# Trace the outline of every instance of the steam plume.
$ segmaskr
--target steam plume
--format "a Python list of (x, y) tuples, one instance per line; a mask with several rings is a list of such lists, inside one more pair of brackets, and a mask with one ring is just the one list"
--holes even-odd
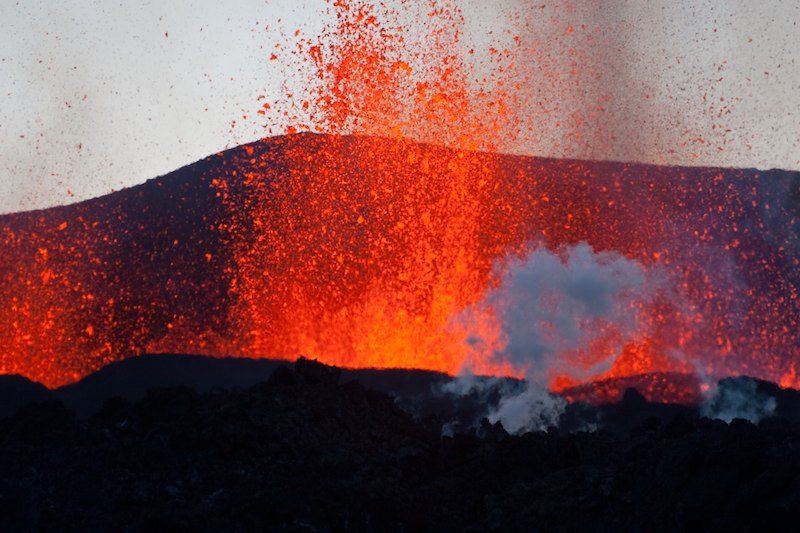
[(753, 423), (758, 423), (761, 419), (771, 416), (775, 411), (777, 404), (775, 399), (757, 390), (757, 384), (753, 379), (745, 377), (723, 379), (718, 387), (701, 408), (701, 412), (704, 416), (722, 420), (729, 424), (734, 418), (745, 419)]
[(590, 377), (608, 369), (625, 341), (629, 340), (641, 327), (641, 310), (659, 285), (658, 280), (651, 280), (641, 264), (614, 252), (595, 252), (586, 242), (565, 249), (559, 254), (539, 246), (524, 258), (509, 260), (499, 277), (499, 285), (488, 293), (483, 300), (465, 312), (461, 318), (466, 324), (478, 322), (481, 317), (493, 317), (498, 326), (496, 339), (478, 333), (468, 339), (474, 350), (490, 350), (492, 359), (509, 364), (529, 381), (545, 386), (555, 372), (568, 372), (579, 378)]
[[(459, 320), (468, 332), (474, 324), (485, 324), (487, 320), (494, 321), (496, 327), (473, 332), (467, 339), (476, 357), (489, 356), (499, 363), (506, 364), (525, 378), (525, 388), (508, 391), (487, 415), (492, 423), (500, 421), (509, 432), (516, 433), (544, 429), (557, 423), (566, 406), (564, 399), (548, 393), (546, 386), (553, 375), (567, 373), (576, 378), (585, 379), (608, 370), (625, 344), (644, 328), (642, 312), (661, 284), (655, 275), (647, 272), (641, 264), (614, 252), (596, 252), (584, 242), (557, 253), (538, 246), (525, 257), (511, 259), (498, 271), (499, 284), (487, 293), (483, 300), (463, 313)], [(482, 386), (470, 373), (466, 373), (445, 390), (455, 394), (467, 394)]]

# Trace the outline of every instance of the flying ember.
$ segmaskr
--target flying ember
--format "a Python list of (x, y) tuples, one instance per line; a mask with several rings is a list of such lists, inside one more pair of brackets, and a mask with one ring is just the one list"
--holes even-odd
[[(627, 384), (636, 379), (650, 399), (690, 403), (706, 380), (744, 373), (797, 388), (800, 263), (800, 173), (676, 167), (503, 155), (518, 135), (536, 135), (536, 118), (519, 111), (532, 106), (519, 86), (519, 61), (535, 49), (525, 38), (511, 38), (514, 48), (475, 50), (462, 41), (464, 14), (448, 1), (383, 3), (339, 0), (330, 4), (331, 23), (319, 36), (293, 38), (273, 59), (307, 72), (308, 83), (302, 90), (254, 99), (258, 118), (280, 135), (219, 153), (147, 184), (72, 206), (0, 217), (0, 358), (0, 369), (56, 386), (75, 381), (113, 361), (145, 352), (177, 352), (293, 359), (300, 355), (347, 367), (399, 367), (523, 377), (578, 399), (586, 383)], [(594, 389), (599, 398), (618, 398), (622, 385)], [(582, 119), (575, 117), (572, 140), (586, 139)]]

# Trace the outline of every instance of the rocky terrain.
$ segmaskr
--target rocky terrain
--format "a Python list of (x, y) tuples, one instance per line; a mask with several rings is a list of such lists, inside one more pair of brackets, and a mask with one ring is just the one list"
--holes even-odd
[[(572, 403), (566, 417), (591, 417), (598, 422), (596, 431), (572, 431), (568, 424), (542, 432), (510, 435), (499, 425), (484, 420), (443, 437), (440, 423), (447, 418), (434, 402), (413, 404), (367, 387), (337, 369), (302, 359), (292, 366), (280, 366), (265, 380), (249, 386), (152, 388), (140, 399), (110, 398), (89, 418), (79, 416), (54, 394), (45, 394), (0, 420), (0, 529), (7, 531), (217, 531), (266, 530), (289, 531), (643, 531), (702, 529), (707, 531), (794, 530), (800, 506), (800, 425), (798, 421), (798, 393), (761, 383), (778, 400), (775, 415), (755, 424), (735, 418), (730, 424), (701, 417), (695, 407), (651, 404), (631, 388), (619, 404), (597, 407)], [(396, 371), (380, 379), (363, 373), (362, 380), (398, 390), (407, 398), (430, 388), (431, 376)]]

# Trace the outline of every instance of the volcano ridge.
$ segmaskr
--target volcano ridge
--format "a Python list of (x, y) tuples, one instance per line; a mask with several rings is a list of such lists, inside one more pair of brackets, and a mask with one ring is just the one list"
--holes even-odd
[[(304, 352), (290, 342), (276, 342), (274, 352), (250, 344), (252, 328), (241, 305), (243, 294), (237, 271), (242, 235), (251, 236), (263, 198), (271, 201), (283, 194), (287, 206), (318, 200), (322, 193), (312, 191), (314, 157), (335, 153), (349, 182), (332, 192), (352, 191), (353, 196), (369, 198), (368, 187), (381, 166), (390, 165), (409, 149), (418, 157), (457, 161), (472, 157), (497, 178), (485, 198), (494, 207), (476, 235), (488, 255), (479, 267), (488, 273), (497, 257), (541, 240), (554, 249), (586, 240), (597, 250), (612, 250), (652, 265), (654, 250), (674, 263), (691, 260), (687, 279), (700, 284), (692, 290), (723, 296), (700, 304), (715, 325), (701, 334), (703, 346), (721, 350), (719, 375), (735, 375), (748, 365), (753, 376), (791, 384), (796, 374), (787, 365), (799, 355), (791, 334), (800, 318), (800, 302), (791, 288), (800, 286), (797, 237), (800, 218), (800, 173), (562, 160), (462, 152), (401, 140), (300, 134), (264, 140), (230, 149), (136, 187), (69, 206), (0, 216), (0, 229), (5, 253), (0, 258), (0, 313), (3, 369), (54, 386), (71, 383), (117, 360), (145, 353), (168, 352), (223, 356), (271, 353), (278, 358), (292, 358)], [(338, 279), (325, 270), (323, 279), (346, 282), (343, 294), (330, 290), (336, 283), (314, 288), (311, 295), (320, 298), (324, 313), (335, 314), (341, 305), (359, 297), (379, 269), (394, 276), (398, 260), (360, 261)], [(388, 207), (405, 205), (396, 198), (388, 206), (359, 200), (364, 220), (378, 220), (366, 230), (356, 220), (345, 230), (351, 241), (322, 240), (317, 244), (353, 254), (368, 248), (369, 237), (385, 234), (397, 222)], [(311, 259), (331, 267), (335, 253), (299, 252), (299, 247), (287, 250), (281, 268), (274, 272), (276, 294), (289, 294), (287, 282), (312, 285)], [(279, 192), (257, 197), (245, 174), (257, 170), (266, 164), (258, 186)], [(729, 245), (735, 248), (720, 265), (713, 256), (691, 255), (707, 242), (715, 254)], [(347, 364), (346, 341), (328, 361), (345, 366), (398, 366), (391, 364)], [(268, 229), (291, 244), (298, 230), (271, 224)], [(721, 265), (731, 270), (715, 287), (702, 284)], [(279, 336), (290, 320), (276, 311), (273, 329)], [(433, 369), (456, 372), (455, 363), (437, 363)], [(669, 357), (651, 370), (671, 371)], [(397, 236), (396, 248), (415, 239)], [(430, 302), (409, 301), (412, 310)], [(415, 180), (423, 175), (415, 167), (409, 173)], [(751, 301), (738, 296), (748, 291), (755, 295)], [(266, 316), (277, 308), (273, 301), (266, 308)], [(405, 366), (424, 366), (422, 358)]]

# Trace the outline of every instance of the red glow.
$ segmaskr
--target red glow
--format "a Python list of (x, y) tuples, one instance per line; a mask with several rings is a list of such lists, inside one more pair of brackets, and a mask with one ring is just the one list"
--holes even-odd
[[(626, 346), (608, 371), (592, 378), (610, 378), (654, 372), (704, 372), (713, 377), (745, 373), (796, 387), (798, 300), (790, 283), (796, 259), (787, 254), (792, 242), (776, 245), (763, 239), (769, 234), (766, 203), (779, 200), (749, 172), (564, 162), (456, 151), (408, 142), (365, 138), (298, 135), (267, 140), (211, 158), (190, 172), (187, 183), (177, 176), (105, 198), (51, 211), (2, 217), (2, 321), (3, 371), (23, 374), (52, 386), (70, 382), (119, 358), (150, 350), (294, 358), (300, 353), (345, 366), (412, 367), (457, 372), (469, 355), (462, 335), (450, 318), (485, 295), (496, 259), (523, 251), (538, 239), (552, 247), (585, 241), (598, 250), (616, 250), (650, 268), (666, 268), (689, 308), (677, 310), (666, 303), (647, 310), (649, 336)], [(517, 375), (515, 368), (498, 366), (488, 358), (474, 360), (474, 371)], [(564, 355), (578, 369), (592, 365), (592, 353)], [(570, 373), (549, 377), (557, 390), (576, 384)], [(215, 210), (195, 221), (197, 201)], [(160, 212), (153, 204), (158, 195), (167, 195)]]
[[(596, 250), (614, 250), (652, 270), (664, 270), (672, 294), (636, 310), (645, 326), (624, 340), (609, 329), (587, 351), (561, 354), (563, 363), (542, 378), (569, 397), (583, 400), (581, 383), (601, 379), (594, 396), (614, 400), (635, 375), (650, 398), (685, 402), (697, 399), (697, 372), (713, 377), (748, 374), (798, 388), (797, 295), (797, 220), (776, 187), (748, 171), (673, 168), (521, 158), (477, 151), (499, 149), (516, 126), (509, 110), (517, 105), (507, 88), (514, 81), (513, 53), (492, 49), (497, 74), (478, 86), (458, 49), (462, 17), (448, 2), (432, 2), (422, 32), (423, 49), (411, 47), (420, 37), (388, 24), (398, 13), (366, 2), (338, 0), (333, 6), (337, 24), (316, 40), (302, 40), (294, 57), (310, 66), (309, 94), (292, 96), (280, 106), (257, 100), (261, 121), (279, 113), (293, 118), (286, 133), (314, 129), (335, 135), (298, 134), (268, 139), (215, 156), (175, 176), (104, 199), (67, 208), (0, 218), (4, 253), (0, 260), (0, 341), (3, 372), (22, 374), (51, 386), (71, 382), (115, 360), (143, 352), (167, 351), (283, 358), (306, 356), (346, 367), (407, 367), (456, 373), (468, 363), (477, 374), (521, 375), (522, 369), (493, 359), (493, 350), (470, 349), (466, 337), (476, 331), (500, 344), (498, 326), (488, 315), (463, 329), (453, 319), (483, 298), (496, 279), (492, 269), (505, 257), (524, 254), (539, 242), (552, 249), (585, 241)], [(592, 371), (610, 352), (615, 356), (607, 369)], [(583, 121), (575, 114), (576, 132)]]

